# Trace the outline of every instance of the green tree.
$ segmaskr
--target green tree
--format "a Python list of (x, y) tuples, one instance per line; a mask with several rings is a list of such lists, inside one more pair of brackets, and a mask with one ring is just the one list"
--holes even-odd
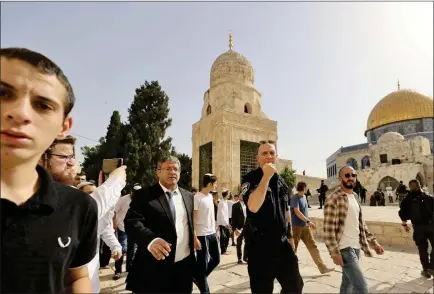
[(102, 163), (103, 157), (101, 150), (102, 144), (105, 142), (103, 137), (99, 139), (100, 143), (93, 147), (85, 146), (80, 149), (84, 157), (84, 160), (82, 164), (83, 171), (84, 171), (88, 180), (93, 180), (97, 182), (99, 173), (102, 167)]
[(288, 167), (285, 167), (285, 168), (281, 174), (280, 175), (283, 179), (291, 191), (293, 189), (296, 183), (296, 175), (295, 173), (296, 171)]
[(159, 159), (163, 156), (170, 154), (171, 148), (171, 138), (166, 136), (166, 130), (171, 124), (172, 120), (168, 117), (169, 113), (169, 98), (163, 90), (157, 81), (146, 82), (135, 90), (135, 94), (134, 99), (128, 111), (129, 113), (128, 119), (129, 123), (125, 144), (125, 151), (126, 163), (128, 166), (128, 174), (127, 179), (131, 182), (137, 182), (146, 187), (156, 183), (156, 169)]
[(118, 158), (123, 157), (124, 151), (123, 144), (122, 144), (125, 140), (123, 133), (125, 129), (121, 121), (121, 117), (119, 111), (115, 110), (112, 114), (109, 125), (108, 125), (104, 143), (103, 144), (101, 150), (103, 156), (108, 159), (111, 158)]

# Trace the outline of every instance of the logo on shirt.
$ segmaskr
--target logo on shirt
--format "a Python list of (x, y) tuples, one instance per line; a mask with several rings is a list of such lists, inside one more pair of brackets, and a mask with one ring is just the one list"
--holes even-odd
[(243, 196), (247, 193), (248, 189), (249, 189), (250, 183), (247, 182), (243, 184), (241, 188), (241, 195)]
[(69, 237), (66, 238), (68, 239), (66, 244), (64, 244), (61, 237), (58, 238), (58, 243), (60, 247), (65, 248), (69, 246), (71, 242), (71, 238)]

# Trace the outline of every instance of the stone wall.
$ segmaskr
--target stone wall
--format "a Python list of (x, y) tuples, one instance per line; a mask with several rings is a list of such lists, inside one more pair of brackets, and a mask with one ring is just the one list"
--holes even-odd
[[(390, 246), (412, 248), (416, 247), (413, 240), (412, 235), (412, 231), (406, 232), (400, 223), (392, 222), (366, 221), (366, 223), (369, 229), (376, 237), (379, 243), (384, 246)], [(311, 220), (317, 225), (317, 229), (312, 231), (316, 240), (323, 240), (324, 233), (323, 230), (323, 218), (315, 217), (311, 217)]]

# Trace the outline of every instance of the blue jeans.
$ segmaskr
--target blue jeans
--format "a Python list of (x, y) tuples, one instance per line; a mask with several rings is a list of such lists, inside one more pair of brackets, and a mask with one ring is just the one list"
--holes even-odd
[(201, 244), (201, 250), (197, 250), (197, 263), (198, 267), (197, 271), (196, 278), (197, 285), (201, 293), (210, 293), (209, 286), (207, 280), (207, 278), (212, 271), (219, 265), (220, 261), (220, 252), (219, 243), (216, 234), (213, 234), (205, 236), (197, 236)]
[[(121, 244), (122, 248), (122, 253), (126, 252), (127, 256), (126, 263), (126, 271), (128, 272), (131, 266), (132, 262), (135, 252), (136, 247), (134, 243), (132, 242), (128, 242), (127, 234), (124, 232), (120, 230), (118, 230), (117, 234), (119, 243)], [(124, 258), (124, 254), (123, 254), (120, 259), (115, 262), (115, 273), (122, 273), (122, 266)]]
[(368, 294), (368, 287), (362, 271), (359, 264), (360, 253), (360, 249), (356, 249), (349, 247), (341, 250), (341, 254), (343, 261), (344, 266), (342, 268), (342, 282), (340, 288), (340, 294), (352, 293), (363, 294)]

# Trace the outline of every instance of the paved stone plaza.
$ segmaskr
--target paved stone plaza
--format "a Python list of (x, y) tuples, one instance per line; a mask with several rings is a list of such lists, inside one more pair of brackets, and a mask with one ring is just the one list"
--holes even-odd
[[(361, 261), (361, 265), (367, 279), (369, 287), (369, 293), (433, 293), (433, 279), (425, 279), (420, 276), (421, 269), (419, 259), (415, 249), (399, 249), (391, 247), (385, 247), (386, 251), (384, 255), (371, 258), (363, 257)], [(222, 261), (219, 267), (210, 275), (209, 280), (211, 293), (250, 293), (247, 269), (247, 265), (238, 265), (236, 262), (235, 247), (231, 247), (232, 254), (227, 256), (222, 256)], [(301, 272), (305, 283), (303, 293), (338, 293), (341, 280), (341, 275), (340, 268), (330, 274), (320, 275), (304, 245), (301, 243), (298, 254)], [(112, 280), (114, 266), (112, 262), (111, 269), (100, 271), (102, 293), (129, 293), (125, 290), (125, 273), (121, 279), (116, 282)], [(328, 254), (325, 245), (321, 242), (317, 243), (326, 264), (332, 265), (332, 261)], [(279, 292), (280, 288), (276, 283), (275, 292)], [(194, 293), (198, 293), (197, 288)]]

